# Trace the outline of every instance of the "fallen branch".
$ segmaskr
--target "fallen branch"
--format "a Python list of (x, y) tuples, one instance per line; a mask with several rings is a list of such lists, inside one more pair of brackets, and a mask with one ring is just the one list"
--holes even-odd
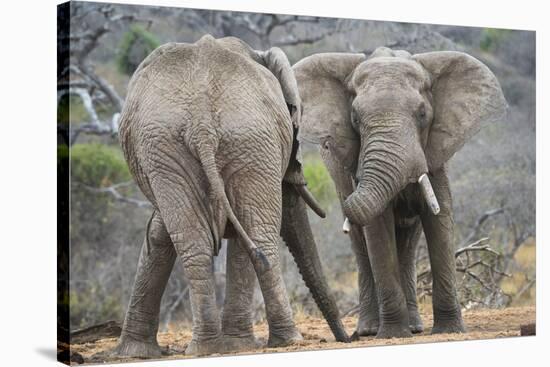
[(77, 344), (92, 343), (98, 340), (108, 338), (112, 338), (119, 337), (121, 333), (121, 324), (116, 321), (107, 321), (107, 322), (95, 325), (77, 330), (71, 333), (70, 339), (72, 344)]
[[(460, 289), (465, 295), (466, 300), (462, 302), (468, 305), (464, 307), (470, 307), (474, 304), (482, 304), (487, 307), (496, 300), (500, 300), (503, 294), (499, 284), (502, 277), (510, 277), (511, 275), (506, 272), (499, 269), (497, 260), (501, 258), (501, 254), (490, 246), (489, 241), (489, 237), (483, 237), (456, 250), (454, 254), (457, 260), (456, 271), (463, 274), (462, 281), (460, 284)], [(421, 299), (431, 294), (431, 287), (432, 273), (430, 267), (426, 267), (417, 274), (417, 295)], [(480, 285), (486, 294), (478, 300), (475, 292), (475, 288), (471, 287), (472, 281)], [(491, 258), (487, 260), (477, 256), (473, 257), (470, 255), (484, 253), (490, 254)], [(487, 218), (497, 210), (484, 213), (484, 218)], [(476, 222), (481, 223), (486, 219)], [(494, 274), (501, 276), (496, 278)]]
[(523, 336), (529, 336), (536, 335), (536, 323), (530, 323), (532, 324), (528, 324), (522, 325), (520, 327), (520, 335)]

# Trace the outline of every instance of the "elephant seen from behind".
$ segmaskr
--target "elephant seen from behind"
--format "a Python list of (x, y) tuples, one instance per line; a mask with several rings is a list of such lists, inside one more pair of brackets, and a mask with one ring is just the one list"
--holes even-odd
[[(322, 212), (306, 188), (298, 153), (297, 128), (300, 122), (301, 106), (295, 78), (287, 58), (281, 50), (256, 51), (235, 37), (217, 39), (206, 35), (194, 44), (170, 43), (157, 48), (140, 65), (131, 79), (120, 123), (120, 141), (131, 172), (141, 190), (155, 209), (147, 229), (132, 293), (116, 353), (120, 355), (148, 357), (161, 355), (157, 340), (160, 301), (176, 258), (181, 259), (189, 283), (193, 320), (193, 336), (185, 354), (207, 354), (247, 349), (259, 346), (252, 329), (252, 303), (254, 279), (257, 275), (265, 303), (269, 332), (268, 345), (272, 347), (288, 345), (302, 338), (294, 322), (279, 263), (278, 244), (281, 235), (292, 253), (306, 283), (338, 341), (349, 341), (339, 317), (338, 309), (325, 281), (306, 213), (306, 202), (322, 216)], [(212, 262), (223, 238), (229, 238), (225, 304), (221, 316), (216, 306)]]

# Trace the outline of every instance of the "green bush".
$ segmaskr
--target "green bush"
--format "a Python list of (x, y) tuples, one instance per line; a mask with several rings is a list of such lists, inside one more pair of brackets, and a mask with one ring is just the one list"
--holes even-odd
[(125, 74), (130, 75), (134, 72), (145, 57), (160, 45), (160, 43), (154, 35), (138, 25), (134, 25), (124, 34), (118, 50), (117, 65), (120, 72)]
[(124, 314), (123, 306), (120, 299), (120, 295), (107, 292), (103, 287), (96, 283), (92, 283), (87, 287), (79, 292), (71, 291), (69, 297), (71, 329), (75, 329), (85, 327), (99, 322), (103, 322), (109, 320), (121, 320)]
[(304, 166), (303, 164), (304, 175), (308, 184), (308, 187), (311, 192), (320, 203), (326, 205), (333, 203), (337, 197), (334, 185), (332, 180), (324, 164), (320, 158), (312, 156), (308, 157), (304, 157)]
[(482, 38), (480, 42), (480, 48), (484, 51), (491, 52), (495, 50), (502, 41), (508, 34), (510, 30), (503, 29), (485, 28), (482, 34)]
[(63, 125), (74, 124), (79, 123), (85, 121), (89, 121), (90, 118), (79, 96), (71, 94), (65, 94), (60, 100), (58, 105), (57, 112), (57, 119), (58, 123)]
[[(93, 187), (103, 187), (130, 180), (131, 176), (119, 147), (96, 143), (74, 144), (70, 149), (71, 175), (71, 194), (70, 246), (70, 263), (71, 275), (78, 274), (79, 282), (71, 278), (70, 294), (60, 296), (70, 307), (71, 330), (112, 319), (118, 320), (122, 319), (125, 303), (121, 297), (119, 280), (110, 278), (108, 282), (98, 279), (98, 275), (107, 273), (103, 259), (117, 257), (121, 235), (126, 230), (121, 219), (121, 208), (115, 205), (116, 201), (110, 195), (92, 192), (75, 183), (80, 183)], [(128, 187), (120, 190), (121, 194), (131, 196), (133, 187)], [(65, 153), (61, 146), (58, 153), (61, 157)]]
[(108, 186), (120, 182), (130, 180), (131, 178), (127, 165), (119, 148), (103, 144), (93, 143), (88, 144), (75, 144), (71, 149), (71, 178), (76, 181), (91, 186), (97, 187)]

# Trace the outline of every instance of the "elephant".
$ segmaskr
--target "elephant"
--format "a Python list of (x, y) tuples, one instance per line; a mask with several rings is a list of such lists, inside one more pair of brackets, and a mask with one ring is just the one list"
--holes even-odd
[(466, 332), (457, 295), (454, 252), (452, 200), (446, 163), (484, 124), (497, 121), (506, 114), (507, 105), (497, 79), (483, 63), (466, 53), (450, 51), (437, 51), (411, 55), (408, 51), (379, 47), (369, 55), (358, 53), (324, 53), (308, 56), (293, 66), (301, 97), (303, 110), (298, 141), (317, 144), (322, 158), (334, 182), (345, 218), (344, 231), (349, 233), (359, 272), (359, 316), (355, 336), (374, 335), (378, 338), (409, 337), (424, 330), (418, 310), (416, 295), (415, 253), (422, 229), (426, 237), (433, 279), (433, 333)]
[[(301, 106), (295, 78), (285, 54), (278, 47), (258, 52), (234, 36), (218, 39), (206, 35), (194, 43), (168, 43), (157, 48), (141, 63), (129, 82), (128, 93), (120, 119), (119, 137), (123, 152), (134, 180), (154, 209), (146, 231), (131, 296), (115, 354), (138, 357), (157, 357), (162, 354), (157, 341), (160, 301), (176, 258), (181, 260), (189, 285), (193, 321), (192, 338), (185, 351), (186, 355), (202, 355), (260, 347), (252, 329), (252, 300), (256, 274), (264, 298), (269, 329), (268, 347), (284, 346), (303, 339), (294, 322), (279, 263), (278, 243), (281, 235), (293, 255), (305, 282), (338, 341), (350, 341), (339, 317), (337, 306), (325, 279), (307, 216), (306, 203), (320, 215), (325, 215), (306, 187), (296, 136), (301, 114)], [(226, 296), (221, 316), (216, 306), (212, 263), (223, 238), (228, 239)]]

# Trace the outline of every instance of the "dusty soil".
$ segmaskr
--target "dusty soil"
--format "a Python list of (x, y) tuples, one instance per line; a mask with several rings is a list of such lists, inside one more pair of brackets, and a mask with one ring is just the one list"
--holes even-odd
[[(417, 334), (413, 338), (377, 340), (372, 337), (363, 337), (358, 341), (348, 344), (335, 342), (330, 330), (322, 318), (304, 317), (296, 319), (298, 326), (304, 338), (303, 342), (284, 348), (266, 348), (247, 352), (230, 354), (272, 353), (311, 350), (378, 346), (383, 345), (410, 344), (448, 341), (471, 340), (487, 339), (520, 336), (520, 325), (531, 323), (535, 322), (535, 307), (519, 307), (503, 309), (487, 309), (469, 310), (462, 313), (468, 330), (466, 334), (446, 334), (430, 335), (432, 323), (432, 313), (426, 313), (422, 315), (426, 330), (421, 334)], [(85, 363), (120, 362), (133, 360), (129, 359), (104, 358), (100, 355), (116, 346), (117, 338), (109, 338), (92, 343), (72, 345), (72, 351), (82, 355)], [(165, 352), (163, 359), (181, 359), (190, 357), (183, 354), (186, 346), (191, 338), (191, 330), (183, 330), (174, 332), (159, 333), (158, 337), (159, 343)], [(255, 334), (265, 342), (267, 339), (267, 324), (260, 324), (255, 326)], [(350, 335), (354, 330), (356, 322), (355, 317), (347, 317), (343, 321)]]

